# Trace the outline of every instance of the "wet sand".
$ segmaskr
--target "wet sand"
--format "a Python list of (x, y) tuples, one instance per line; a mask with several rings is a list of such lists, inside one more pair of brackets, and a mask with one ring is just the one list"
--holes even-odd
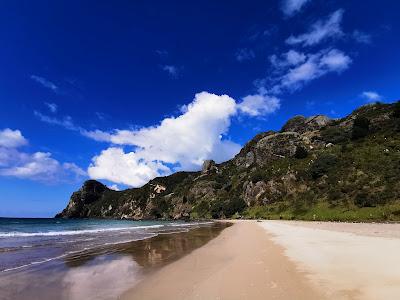
[[(99, 300), (118, 299), (122, 293), (144, 278), (166, 265), (173, 262), (190, 253), (195, 249), (202, 246), (218, 235), (228, 224), (215, 223), (211, 225), (202, 226), (186, 231), (173, 233), (169, 232), (160, 233), (155, 237), (137, 241), (101, 247), (37, 265), (8, 272), (0, 272), (0, 300), (19, 299), (17, 300), (38, 299), (44, 300), (63, 299), (67, 300), (84, 299), (88, 300), (93, 299)], [(177, 227), (178, 231), (183, 229)]]
[(284, 248), (272, 242), (272, 236), (268, 233), (254, 221), (237, 222), (232, 226), (223, 230), (221, 234), (202, 247), (195, 250), (188, 255), (168, 265), (145, 278), (123, 296), (122, 299), (139, 299), (143, 300), (156, 299), (227, 299), (231, 300), (238, 299), (321, 299), (322, 295), (311, 284), (305, 273), (297, 269), (296, 264), (289, 260), (284, 254)]
[(259, 223), (265, 229), (267, 234), (273, 234), (273, 241), (285, 248), (285, 255), (297, 264), (299, 270), (306, 272), (307, 276), (316, 288), (320, 289), (328, 299), (361, 299), (365, 300), (394, 299), (400, 299), (400, 224), (341, 223), (327, 222), (302, 222), (267, 221)]
[(176, 299), (284, 299), (367, 299), (400, 299), (400, 224), (366, 224), (282, 221), (238, 221), (229, 227), (223, 222), (178, 233), (160, 234), (156, 237), (82, 253), (43, 265), (0, 276), (0, 299), (123, 299), (127, 300)]

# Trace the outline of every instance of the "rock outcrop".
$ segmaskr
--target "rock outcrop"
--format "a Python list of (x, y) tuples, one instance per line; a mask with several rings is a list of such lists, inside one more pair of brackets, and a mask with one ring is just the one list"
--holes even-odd
[[(80, 190), (72, 194), (69, 204), (57, 217), (70, 218), (94, 217), (99, 218), (157, 219), (222, 218), (234, 216), (293, 217), (307, 218), (309, 212), (321, 207), (329, 211), (356, 211), (365, 207), (375, 208), (381, 214), (373, 218), (400, 219), (400, 204), (395, 212), (400, 198), (400, 102), (393, 104), (375, 104), (361, 107), (345, 118), (334, 120), (322, 115), (309, 117), (297, 116), (289, 120), (279, 132), (271, 131), (260, 133), (247, 143), (234, 158), (218, 165), (212, 160), (205, 160), (200, 172), (179, 172), (165, 177), (155, 178), (142, 187), (118, 191), (111, 190), (96, 180), (87, 180)], [(263, 215), (251, 215), (258, 211), (263, 211)]]

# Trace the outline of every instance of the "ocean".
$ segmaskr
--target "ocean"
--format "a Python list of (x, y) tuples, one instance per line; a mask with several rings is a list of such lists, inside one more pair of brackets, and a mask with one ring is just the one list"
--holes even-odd
[(219, 233), (221, 226), (213, 222), (145, 221), (81, 219), (40, 219), (0, 218), (0, 299), (33, 299), (32, 295), (39, 299), (109, 299), (117, 299), (120, 294), (147, 273), (176, 259), (202, 245)]

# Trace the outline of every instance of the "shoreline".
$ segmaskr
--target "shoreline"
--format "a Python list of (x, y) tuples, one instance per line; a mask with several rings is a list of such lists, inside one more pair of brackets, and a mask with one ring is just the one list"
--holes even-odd
[(280, 221), (221, 220), (218, 222), (229, 222), (234, 224), (225, 229), (216, 237), (204, 245), (178, 260), (171, 263), (144, 278), (122, 296), (122, 300), (191, 299), (280, 299), (284, 300), (295, 299), (349, 299), (361, 300), (394, 299), (400, 297), (400, 271), (396, 266), (400, 265), (400, 224), (360, 223), (330, 222)]
[(120, 243), (75, 254), (43, 264), (35, 265), (26, 269), (0, 273), (0, 299), (29, 299), (33, 296), (44, 300), (57, 299), (120, 299), (131, 300), (219, 299), (223, 300), (248, 299), (322, 299), (366, 300), (395, 299), (400, 296), (400, 269), (396, 268), (400, 263), (400, 223), (362, 223), (307, 221), (256, 220), (213, 220), (214, 223), (175, 232), (174, 227), (160, 232), (155, 236), (132, 242)]
[(138, 299), (253, 299), (264, 299), (266, 295), (276, 299), (321, 299), (321, 294), (311, 286), (303, 272), (298, 271), (295, 264), (288, 259), (283, 253), (284, 249), (275, 243), (271, 243), (269, 235), (254, 221), (237, 221), (231, 226), (225, 229), (216, 237), (203, 246), (180, 259), (162, 268), (141, 281), (134, 287), (123, 295), (121, 299), (131, 300)]
[[(189, 254), (215, 237), (230, 224), (213, 223), (186, 227), (174, 226), (167, 230), (158, 231), (157, 235), (127, 242), (121, 241), (111, 244), (107, 244), (89, 249), (67, 254), (62, 257), (50, 260), (45, 259), (43, 263), (33, 263), (28, 266), (5, 272), (0, 272), (0, 299), (41, 299), (45, 300), (60, 299), (70, 300), (87, 299), (105, 300), (118, 299), (120, 295), (141, 280), (161, 268)], [(19, 255), (17, 251), (6, 251), (2, 255)], [(25, 251), (29, 251), (34, 248), (22, 248), (21, 255), (26, 255)], [(115, 233), (108, 233), (106, 237), (112, 238)], [(43, 249), (46, 253), (53, 250)], [(95, 237), (91, 237), (87, 240), (97, 239)]]

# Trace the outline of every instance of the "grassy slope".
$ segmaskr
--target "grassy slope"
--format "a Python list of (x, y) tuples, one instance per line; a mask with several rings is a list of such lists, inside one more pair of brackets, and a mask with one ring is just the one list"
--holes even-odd
[[(400, 133), (398, 127), (399, 120), (395, 120), (388, 125), (375, 132), (371, 132), (365, 137), (353, 140), (348, 136), (331, 148), (322, 150), (302, 160), (290, 159), (276, 162), (267, 170), (263, 170), (266, 177), (270, 176), (271, 170), (280, 170), (272, 176), (284, 174), (289, 167), (297, 172), (300, 178), (309, 188), (306, 192), (296, 194), (292, 196), (284, 196), (282, 200), (268, 205), (249, 207), (242, 214), (245, 218), (287, 219), (349, 221), (400, 221)], [(312, 178), (312, 172), (319, 159), (327, 156), (335, 159), (334, 164), (328, 166), (321, 172), (322, 176), (318, 178)]]

